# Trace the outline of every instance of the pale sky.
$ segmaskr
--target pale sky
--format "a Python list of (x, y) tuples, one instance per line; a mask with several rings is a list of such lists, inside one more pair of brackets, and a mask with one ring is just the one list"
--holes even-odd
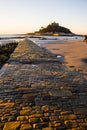
[(57, 22), (62, 26), (69, 28), (73, 33), (82, 34), (87, 34), (87, 0), (0, 0), (0, 34), (6, 34), (10, 33), (14, 34), (15, 33), (22, 33), (33, 32), (39, 30), (41, 26), (45, 27), (50, 23), (55, 22), (53, 21)]

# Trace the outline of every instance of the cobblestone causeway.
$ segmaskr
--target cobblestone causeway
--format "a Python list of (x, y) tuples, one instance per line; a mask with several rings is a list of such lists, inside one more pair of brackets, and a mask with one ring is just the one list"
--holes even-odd
[(45, 49), (41, 48), (32, 42), (25, 39), (26, 40), (20, 42), (15, 50), (12, 54), (11, 57), (8, 62), (4, 65), (0, 71), (0, 130), (87, 130), (87, 83), (86, 79), (84, 79), (83, 75), (76, 71), (71, 71), (67, 69), (65, 65), (63, 60), (56, 58), (56, 56), (52, 54), (48, 51)]

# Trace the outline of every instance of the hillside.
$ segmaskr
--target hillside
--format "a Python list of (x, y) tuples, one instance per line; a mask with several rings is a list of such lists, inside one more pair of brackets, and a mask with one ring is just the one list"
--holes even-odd
[(59, 34), (63, 33), (68, 34), (73, 34), (70, 29), (67, 28), (59, 25), (58, 23), (54, 22), (50, 24), (45, 27), (42, 27), (39, 29), (39, 33), (49, 33), (53, 34), (58, 33)]

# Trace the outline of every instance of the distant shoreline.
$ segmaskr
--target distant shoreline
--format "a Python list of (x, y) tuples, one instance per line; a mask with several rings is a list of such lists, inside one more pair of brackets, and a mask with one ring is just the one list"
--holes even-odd
[(11, 39), (21, 39), (26, 37), (24, 36), (20, 37), (0, 37), (0, 40)]

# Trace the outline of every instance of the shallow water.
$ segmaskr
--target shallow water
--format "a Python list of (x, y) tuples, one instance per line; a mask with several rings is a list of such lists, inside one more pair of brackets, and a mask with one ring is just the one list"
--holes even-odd
[[(80, 36), (41, 36), (43, 39), (36, 37), (38, 38), (28, 38), (28, 39), (33, 41), (35, 43), (39, 45), (47, 43), (53, 43), (53, 41), (64, 40), (68, 40), (66, 41), (71, 40), (83, 41), (84, 37)], [(44, 40), (44, 38), (45, 38), (45, 39)]]
[[(0, 35), (0, 45), (11, 43), (18, 42), (21, 40), (23, 40), (23, 35), (15, 34), (16, 35), (12, 35), (8, 34), (10, 35)], [(21, 38), (18, 38), (19, 37)]]
[[(31, 38), (29, 37), (28, 39), (33, 41), (35, 43), (39, 45), (40, 46), (42, 44), (47, 43), (51, 43), (52, 42), (53, 44), (53, 41), (62, 40), (82, 40), (85, 38), (81, 36), (40, 36), (36, 38)], [(0, 44), (14, 43), (16, 40), (17, 42), (24, 39), (23, 38), (24, 35), (19, 34), (15, 34), (13, 35), (0, 35), (0, 38), (10, 38), (8, 39), (2, 39), (0, 40)], [(15, 38), (17, 37), (23, 37), (21, 38)]]

